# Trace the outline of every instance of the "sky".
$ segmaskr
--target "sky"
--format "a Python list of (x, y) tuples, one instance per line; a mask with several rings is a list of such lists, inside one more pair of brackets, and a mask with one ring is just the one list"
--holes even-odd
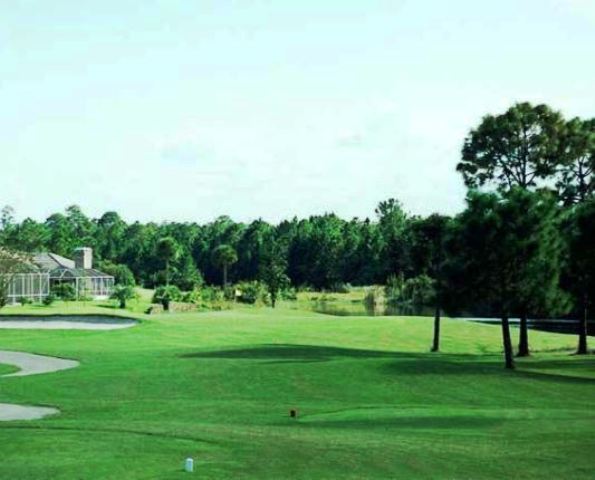
[(29, 216), (40, 220), (75, 203), (92, 217), (114, 209), (129, 221), (210, 221), (222, 214), (241, 222), (261, 218), (270, 221), (333, 212), (345, 218), (374, 216), (374, 207), (385, 198), (398, 198), (410, 214), (455, 213), (464, 207), (465, 187), (455, 169), (466, 134), (488, 113), (501, 113), (517, 101), (545, 102), (568, 117), (595, 117), (595, 0), (389, 0), (109, 0), (81, 2), (77, 0), (3, 0), (0, 5), (0, 205), (12, 205), (19, 219)]

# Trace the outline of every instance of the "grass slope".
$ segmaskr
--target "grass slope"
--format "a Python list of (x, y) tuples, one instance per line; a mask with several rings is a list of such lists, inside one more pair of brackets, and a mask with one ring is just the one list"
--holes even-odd
[[(572, 336), (530, 332), (536, 356), (519, 362), (519, 371), (509, 373), (502, 368), (499, 327), (445, 320), (443, 326), (443, 354), (429, 354), (432, 320), (425, 318), (336, 318), (299, 310), (244, 309), (214, 313), (146, 316), (139, 326), (125, 330), (102, 332), (76, 331), (0, 331), (0, 349), (12, 349), (79, 359), (82, 366), (72, 370), (31, 377), (0, 379), (0, 402), (53, 405), (63, 410), (61, 415), (37, 421), (0, 423), (0, 479), (166, 479), (189, 478), (182, 470), (182, 459), (191, 455), (197, 460), (195, 478), (321, 479), (340, 478), (470, 478), (593, 478), (595, 463), (589, 453), (595, 446), (595, 358), (569, 356), (577, 340)], [(76, 305), (52, 309), (55, 314), (85, 311)], [(288, 418), (289, 408), (299, 408), (299, 420)]]

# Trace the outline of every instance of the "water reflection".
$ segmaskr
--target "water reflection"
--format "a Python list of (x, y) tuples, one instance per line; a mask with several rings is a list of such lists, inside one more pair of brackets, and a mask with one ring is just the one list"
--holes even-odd
[(358, 302), (349, 304), (324, 301), (313, 302), (313, 310), (320, 313), (338, 316), (434, 316), (434, 310), (430, 307), (406, 305), (408, 306), (392, 304), (373, 305), (363, 302)]
[[(380, 305), (370, 305), (363, 302), (345, 303), (322, 301), (312, 302), (312, 309), (319, 313), (338, 316), (434, 316), (434, 309), (430, 307), (418, 307), (386, 304)], [(546, 320), (529, 320), (528, 323), (529, 328), (538, 330), (568, 334), (578, 334), (578, 321), (574, 320), (560, 319), (550, 319)], [(472, 321), (480, 323), (493, 324), (499, 324), (501, 319), (495, 318), (464, 317), (459, 319), (465, 321)], [(595, 321), (588, 322), (588, 334), (595, 337)], [(510, 319), (511, 326), (518, 327), (519, 319)]]

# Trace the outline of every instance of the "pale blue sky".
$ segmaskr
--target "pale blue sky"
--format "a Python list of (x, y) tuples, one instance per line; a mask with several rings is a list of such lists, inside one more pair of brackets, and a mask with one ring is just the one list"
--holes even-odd
[(100, 0), (4, 0), (0, 9), (0, 203), (15, 206), (18, 217), (31, 216), (40, 219), (75, 202), (93, 217), (107, 210), (119, 210), (127, 220), (210, 220), (223, 213), (245, 222), (260, 216), (270, 221), (331, 211), (346, 217), (371, 216), (378, 201), (396, 196), (411, 213), (456, 212), (462, 208), (465, 190), (455, 168), (464, 136), (485, 114), (503, 111), (515, 101), (545, 102), (569, 116), (595, 116), (595, 0), (502, 0), (498, 1), (260, 0)]

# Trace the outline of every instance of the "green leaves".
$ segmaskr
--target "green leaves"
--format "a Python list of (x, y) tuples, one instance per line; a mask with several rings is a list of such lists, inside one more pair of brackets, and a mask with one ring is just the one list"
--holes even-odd
[(471, 188), (475, 188), (490, 184), (501, 190), (507, 190), (517, 185), (523, 188), (535, 187), (539, 181), (555, 173), (557, 160), (565, 124), (562, 115), (545, 105), (534, 106), (529, 103), (518, 103), (501, 115), (484, 117), (480, 125), (472, 131), (465, 140), (462, 152), (462, 161), (457, 165), (457, 169), (463, 176), (466, 185)]

